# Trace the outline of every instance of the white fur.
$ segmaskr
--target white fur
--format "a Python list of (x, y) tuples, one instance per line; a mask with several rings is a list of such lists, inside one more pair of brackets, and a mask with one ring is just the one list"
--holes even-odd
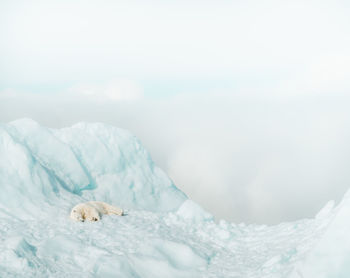
[(109, 214), (107, 215), (113, 214), (121, 216), (123, 215), (123, 210), (117, 207), (108, 204), (103, 202), (93, 201), (89, 201), (91, 202), (82, 203), (75, 206), (71, 211), (70, 216), (73, 220), (78, 221), (84, 222), (85, 220), (90, 221), (98, 221), (100, 220), (102, 215), (105, 214)]

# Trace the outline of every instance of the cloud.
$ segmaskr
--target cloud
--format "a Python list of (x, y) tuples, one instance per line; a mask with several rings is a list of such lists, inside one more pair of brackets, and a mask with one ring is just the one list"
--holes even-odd
[(315, 58), (299, 70), (298, 74), (292, 75), (284, 80), (277, 82), (276, 86), (272, 91), (275, 95), (280, 94), (288, 96), (299, 95), (319, 95), (332, 93), (335, 94), (348, 94), (350, 91), (350, 72), (349, 68), (350, 64), (350, 57), (349, 53), (344, 53), (340, 52), (338, 53), (327, 53)]
[(267, 90), (278, 81), (287, 81), (292, 76), (297, 76), (312, 65), (335, 52), (338, 56), (338, 61), (349, 56), (350, 43), (347, 35), (350, 30), (348, 5), (333, 1), (294, 1), (290, 3), (272, 0), (262, 2), (256, 1), (237, 2), (225, 1), (218, 2), (205, 1), (189, 3), (185, 1), (167, 2), (144, 2), (102, 1), (98, 4), (94, 1), (55, 1), (51, 3), (44, 1), (36, 1), (32, 3), (9, 1), (1, 1), (0, 12), (1, 25), (0, 32), (2, 61), (0, 65), (0, 84), (9, 87), (20, 84), (65, 83), (78, 82), (85, 83), (110, 80), (113, 76), (124, 76), (128, 79), (135, 80), (147, 79), (156, 84), (160, 80), (176, 81), (197, 80), (204, 81), (208, 79), (216, 81), (223, 80), (235, 87), (244, 87), (253, 83), (262, 88)]
[(106, 99), (115, 101), (136, 100), (142, 99), (144, 96), (143, 88), (135, 82), (127, 79), (113, 79), (107, 83), (98, 85), (94, 84), (79, 84), (69, 88), (67, 93), (75, 95), (78, 97), (91, 99), (98, 100), (106, 100)]

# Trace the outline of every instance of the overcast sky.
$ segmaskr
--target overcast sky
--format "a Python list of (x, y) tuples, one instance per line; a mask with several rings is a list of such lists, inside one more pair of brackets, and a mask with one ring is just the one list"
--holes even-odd
[(61, 127), (80, 121), (102, 121), (128, 129), (141, 139), (158, 165), (167, 171), (178, 187), (219, 218), (240, 222), (274, 223), (312, 216), (330, 199), (339, 199), (349, 187), (350, 137), (350, 5), (344, 1), (146, 1), (11, 1), (1, 0), (0, 8), (0, 123), (23, 117), (29, 117), (47, 126)]

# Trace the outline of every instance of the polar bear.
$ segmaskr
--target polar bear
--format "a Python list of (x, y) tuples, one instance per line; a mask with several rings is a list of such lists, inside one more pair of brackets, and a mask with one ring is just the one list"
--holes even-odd
[(70, 218), (76, 221), (79, 221), (84, 222), (85, 220), (92, 221), (98, 221), (101, 219), (101, 215), (104, 214), (109, 214), (107, 215), (113, 214), (121, 216), (123, 215), (123, 210), (117, 207), (108, 204), (103, 202), (93, 201), (89, 201), (91, 202), (81, 203), (72, 208), (70, 215)]

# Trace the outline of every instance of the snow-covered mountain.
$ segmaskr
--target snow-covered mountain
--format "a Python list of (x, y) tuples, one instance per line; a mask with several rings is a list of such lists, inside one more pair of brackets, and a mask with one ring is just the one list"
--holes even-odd
[[(79, 123), (69, 128), (59, 129), (46, 128), (29, 119), (25, 119), (0, 125), (0, 277), (217, 277), (305, 277), (315, 278), (350, 277), (350, 242), (348, 238), (350, 227), (347, 221), (350, 215), (350, 194), (346, 195), (342, 203), (334, 209), (330, 202), (315, 218), (273, 226), (235, 224), (224, 221), (214, 222), (213, 217), (179, 190), (162, 170), (156, 166), (137, 138), (128, 132), (108, 125)], [(125, 216), (104, 216), (100, 222), (73, 222), (69, 217), (70, 210), (76, 204), (92, 200), (98, 200), (122, 207), (127, 212)]]

